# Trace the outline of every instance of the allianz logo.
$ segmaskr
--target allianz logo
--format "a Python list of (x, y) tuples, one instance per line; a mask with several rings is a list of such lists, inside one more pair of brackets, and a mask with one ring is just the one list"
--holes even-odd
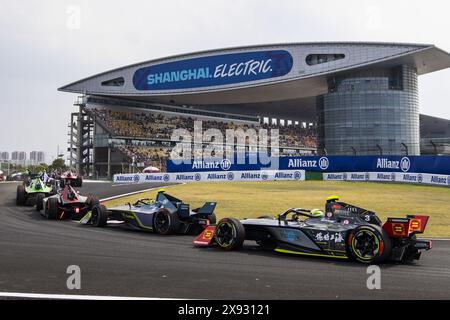
[(277, 179), (292, 179), (294, 178), (294, 174), (293, 173), (289, 173), (277, 172), (274, 177)]
[(194, 170), (205, 169), (216, 169), (229, 170), (231, 167), (231, 161), (228, 159), (224, 159), (221, 161), (212, 161), (208, 162), (204, 161), (198, 161), (198, 160), (193, 162), (191, 167), (194, 172)]
[(133, 182), (134, 180), (134, 176), (122, 176), (118, 175), (120, 176), (116, 176), (116, 180), (114, 181), (119, 182)]
[(207, 179), (210, 180), (227, 180), (228, 178), (227, 179), (227, 174), (219, 174), (215, 173), (211, 173), (207, 175)]
[(417, 175), (405, 174), (403, 176), (403, 180), (405, 181), (409, 181), (418, 182), (418, 177)]
[(352, 173), (350, 176), (350, 179), (353, 180), (365, 180), (365, 174)]
[(179, 181), (193, 181), (195, 179), (194, 175), (182, 174), (177, 174), (176, 176), (176, 180)]
[(248, 173), (242, 173), (241, 175), (241, 179), (261, 179), (261, 173), (250, 173), (246, 172)]
[(343, 180), (344, 178), (343, 174), (340, 174), (331, 173), (327, 174), (328, 179), (333, 180)]
[(288, 167), (293, 168), (304, 168), (313, 167), (313, 168), (317, 167), (317, 160), (304, 160), (300, 158), (296, 159), (289, 159), (288, 166)]
[(448, 181), (447, 182), (447, 178), (438, 176), (431, 176), (431, 181), (432, 183), (445, 184), (449, 183), (450, 185), (450, 180)]
[(376, 167), (380, 169), (397, 169), (401, 170), (405, 172), (409, 171), (411, 164), (410, 159), (407, 157), (402, 157), (400, 161), (392, 160), (391, 160), (387, 158), (377, 158), (377, 163)]
[(392, 180), (392, 176), (389, 172), (389, 174), (379, 173), (377, 175), (377, 179), (380, 180)]
[(161, 175), (146, 175), (145, 180), (146, 181), (161, 181), (163, 180), (163, 176)]
[(265, 74), (273, 70), (271, 64), (273, 59), (261, 60), (257, 60), (251, 59), (243, 62), (228, 64), (220, 64), (216, 66), (213, 71), (208, 67), (203, 67), (156, 73), (152, 73), (147, 76), (147, 81), (148, 85), (163, 83), (167, 83), (212, 78), (223, 78), (239, 76), (247, 76)]

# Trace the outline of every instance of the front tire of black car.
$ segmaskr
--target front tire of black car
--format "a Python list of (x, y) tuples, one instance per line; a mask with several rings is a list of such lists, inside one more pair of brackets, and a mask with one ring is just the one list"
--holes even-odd
[(45, 194), (41, 193), (39, 193), (36, 197), (36, 211), (38, 211), (38, 212), (42, 210), (43, 210), (43, 199), (45, 198)]
[(180, 221), (178, 216), (176, 212), (172, 213), (165, 209), (162, 209), (155, 213), (154, 222), (154, 229), (156, 233), (163, 235), (175, 234), (179, 231), (180, 227)]
[(225, 218), (220, 220), (216, 227), (216, 230), (214, 236), (215, 242), (223, 249), (228, 251), (237, 249), (241, 248), (245, 239), (245, 231), (244, 227), (241, 222), (237, 219), (233, 218)]
[(107, 208), (101, 204), (97, 204), (93, 206), (91, 213), (91, 221), (93, 226), (96, 227), (103, 227), (107, 224), (108, 216)]
[(359, 262), (370, 264), (377, 264), (383, 262), (390, 256), (392, 247), (391, 241), (388, 234), (381, 227), (373, 225), (365, 225), (355, 228), (350, 234), (348, 240), (348, 251), (349, 257)]
[(26, 201), (26, 196), (25, 187), (24, 185), (21, 185), (17, 186), (17, 193), (16, 200), (16, 204), (20, 206), (21, 205), (25, 205)]

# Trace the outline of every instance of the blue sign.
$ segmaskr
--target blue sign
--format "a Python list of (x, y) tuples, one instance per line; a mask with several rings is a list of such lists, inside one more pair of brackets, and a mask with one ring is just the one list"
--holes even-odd
[[(272, 163), (277, 163), (276, 170), (301, 170), (323, 172), (385, 172), (418, 173), (445, 174), (450, 175), (450, 156), (300, 156), (298, 157), (284, 157), (273, 159)], [(171, 161), (167, 161), (167, 171), (172, 172), (226, 171), (266, 170), (271, 168), (270, 164), (262, 164), (258, 161), (251, 164), (247, 155), (243, 164), (237, 163), (236, 159), (225, 160), (195, 160), (190, 164), (178, 164)]]
[(166, 90), (196, 88), (232, 84), (267, 79), (283, 76), (287, 74), (291, 71), (293, 64), (293, 59), (290, 53), (284, 50), (274, 50), (272, 51), (262, 51), (234, 53), (187, 59), (144, 67), (139, 69), (134, 73), (133, 80), (134, 87), (138, 90)]

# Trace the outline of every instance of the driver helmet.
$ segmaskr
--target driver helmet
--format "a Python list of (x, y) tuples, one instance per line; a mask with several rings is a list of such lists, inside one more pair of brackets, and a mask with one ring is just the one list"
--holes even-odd
[(339, 196), (335, 195), (332, 195), (328, 197), (327, 196), (326, 201), (327, 203), (339, 201)]
[(324, 212), (319, 209), (312, 209), (311, 211), (311, 215), (316, 218), (320, 218), (324, 217)]

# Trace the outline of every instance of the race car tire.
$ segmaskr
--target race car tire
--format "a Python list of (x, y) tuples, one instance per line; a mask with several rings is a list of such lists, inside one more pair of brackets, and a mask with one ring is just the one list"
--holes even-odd
[(368, 264), (375, 264), (383, 262), (390, 256), (392, 248), (391, 240), (386, 232), (381, 227), (374, 225), (364, 225), (358, 227), (351, 231), (347, 240), (348, 245), (347, 248), (349, 257), (356, 261)]
[(18, 187), (17, 185), (17, 189), (16, 204), (19, 205), (25, 205), (26, 201), (26, 197), (25, 186), (23, 185), (19, 185)]
[(177, 213), (172, 213), (165, 209), (160, 209), (155, 215), (153, 224), (155, 232), (162, 235), (176, 234), (179, 231), (181, 224)]
[(93, 196), (89, 196), (87, 200), (87, 203), (89, 210), (92, 210), (94, 206), (99, 205), (100, 203), (99, 199)]
[(97, 204), (93, 206), (91, 213), (91, 222), (94, 227), (103, 227), (107, 224), (108, 216), (107, 208), (101, 204)]
[(237, 249), (241, 248), (245, 239), (245, 231), (244, 227), (241, 222), (237, 219), (233, 218), (224, 218), (219, 221), (216, 227), (216, 230), (214, 235), (214, 239), (218, 246), (223, 249), (228, 251)]
[(77, 187), (82, 187), (82, 177), (79, 177), (76, 179), (76, 183)]
[(45, 194), (43, 193), (39, 193), (38, 195), (37, 193), (36, 200), (36, 211), (40, 211), (43, 210), (43, 199), (45, 198)]
[(49, 198), (47, 201), (45, 211), (46, 209), (45, 214), (46, 218), (50, 220), (54, 220), (58, 218), (58, 212), (59, 214), (58, 205), (58, 199), (56, 198)]

